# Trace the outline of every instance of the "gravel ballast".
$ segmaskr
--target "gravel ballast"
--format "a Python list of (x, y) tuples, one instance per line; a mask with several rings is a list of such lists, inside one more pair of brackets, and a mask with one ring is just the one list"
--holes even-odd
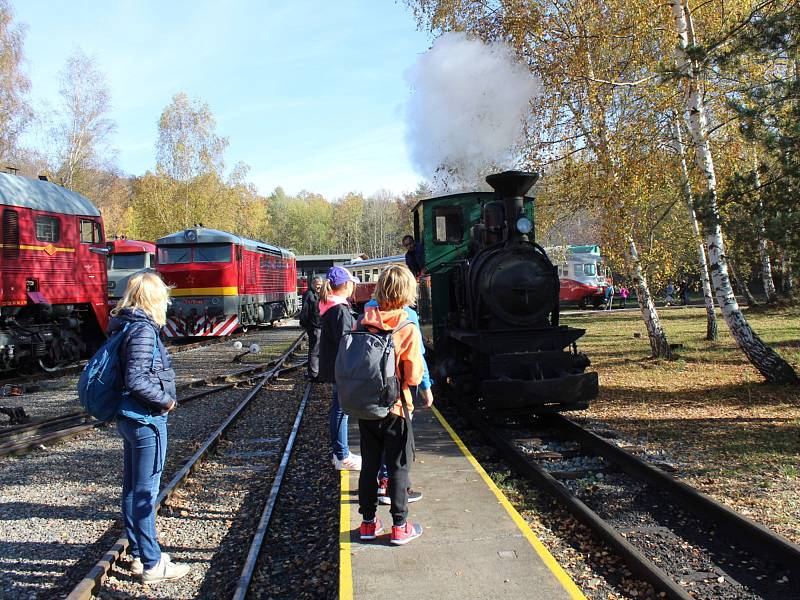
[[(115, 426), (97, 428), (48, 448), (37, 450), (17, 458), (9, 457), (0, 460), (0, 555), (4, 563), (0, 576), (0, 596), (5, 600), (60, 597), (67, 593), (85, 574), (121, 534), (120, 504), (122, 443)], [(246, 390), (233, 389), (210, 395), (179, 407), (171, 414), (168, 423), (168, 453), (162, 482), (166, 483), (196, 449), (201, 441), (223, 421), (229, 412), (246, 394)], [(285, 335), (287, 342), (297, 338), (298, 330), (286, 328)]]

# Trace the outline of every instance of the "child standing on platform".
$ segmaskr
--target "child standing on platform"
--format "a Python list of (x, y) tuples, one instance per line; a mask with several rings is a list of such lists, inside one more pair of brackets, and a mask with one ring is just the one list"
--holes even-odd
[(343, 267), (335, 266), (329, 269), (319, 291), (320, 336), (319, 347), (319, 361), (317, 381), (333, 384), (333, 393), (330, 417), (330, 431), (334, 466), (339, 470), (359, 470), (361, 466), (361, 457), (350, 452), (348, 441), (348, 417), (340, 408), (335, 381), (335, 364), (339, 343), (344, 333), (353, 330), (354, 320), (347, 298), (353, 294), (354, 284), (360, 281)]
[[(407, 520), (409, 473), (413, 455), (413, 438), (409, 430), (409, 423), (404, 416), (403, 402), (409, 417), (414, 408), (410, 387), (418, 386), (422, 381), (424, 369), (421, 348), (421, 337), (417, 328), (407, 326), (398, 329), (392, 336), (395, 351), (396, 371), (401, 377), (401, 394), (387, 416), (379, 420), (359, 419), (363, 463), (359, 479), (359, 510), (363, 518), (359, 536), (363, 540), (374, 539), (383, 532), (382, 524), (376, 516), (378, 497), (377, 479), (384, 456), (388, 472), (388, 492), (393, 522), (391, 544), (404, 545), (422, 534), (422, 526)], [(392, 331), (408, 319), (404, 308), (416, 302), (416, 280), (406, 266), (390, 266), (380, 274), (374, 296), (379, 306), (367, 306), (361, 326), (374, 331)], [(432, 395), (425, 394), (426, 405), (430, 406)]]

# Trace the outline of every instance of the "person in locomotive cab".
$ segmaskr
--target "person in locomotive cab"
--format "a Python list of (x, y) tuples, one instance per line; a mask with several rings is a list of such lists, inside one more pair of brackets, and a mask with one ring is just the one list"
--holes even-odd
[(361, 457), (350, 452), (348, 441), (348, 418), (339, 405), (335, 380), (335, 364), (340, 340), (346, 331), (352, 331), (355, 321), (348, 300), (359, 280), (343, 267), (335, 266), (329, 269), (319, 291), (319, 300), (320, 328), (318, 381), (333, 384), (333, 391), (330, 418), (330, 432), (333, 456), (332, 461), (337, 470), (361, 470)]
[(299, 320), (300, 326), (306, 330), (308, 338), (308, 366), (307, 375), (312, 380), (317, 378), (319, 369), (319, 348), (321, 325), (320, 321), (319, 300), (319, 293), (322, 286), (322, 278), (317, 276), (309, 281), (308, 289), (304, 293), (302, 299), (302, 305)]
[(109, 334), (124, 329), (124, 337), (119, 351), (125, 388), (116, 421), (124, 446), (122, 500), (123, 519), (132, 557), (131, 572), (148, 584), (178, 579), (186, 575), (190, 569), (189, 565), (173, 563), (168, 555), (161, 552), (155, 526), (155, 505), (166, 455), (167, 437), (167, 415), (177, 404), (175, 376), (170, 357), (160, 338), (160, 332), (166, 321), (166, 313), (169, 300), (169, 289), (156, 273), (140, 273), (131, 277), (123, 297), (111, 312), (112, 318), (109, 325)]
[(402, 240), (402, 247), (406, 250), (405, 257), (405, 262), (407, 267), (411, 271), (415, 278), (426, 274), (425, 266), (424, 251), (422, 244), (417, 243), (412, 235), (405, 235)]
[[(392, 337), (395, 353), (395, 372), (401, 374), (400, 395), (385, 417), (379, 420), (359, 419), (359, 427), (363, 462), (359, 480), (359, 510), (363, 518), (360, 528), (360, 539), (373, 540), (383, 532), (383, 526), (376, 516), (378, 500), (378, 475), (384, 460), (388, 470), (388, 493), (393, 523), (390, 542), (396, 545), (403, 545), (422, 535), (422, 526), (408, 520), (409, 478), (413, 452), (413, 438), (410, 427), (410, 419), (414, 409), (411, 389), (420, 385), (424, 374), (424, 361), (421, 349), (421, 336), (417, 327), (402, 326), (409, 320), (405, 308), (416, 303), (417, 283), (410, 270), (403, 266), (393, 265), (383, 270), (379, 277), (375, 292), (376, 306), (367, 304), (361, 326), (371, 331), (393, 331)], [(431, 407), (433, 400), (432, 393), (424, 393), (425, 407)]]

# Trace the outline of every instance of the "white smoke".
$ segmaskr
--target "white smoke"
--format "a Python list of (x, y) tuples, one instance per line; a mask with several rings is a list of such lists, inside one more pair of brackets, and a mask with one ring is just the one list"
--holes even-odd
[(532, 98), (540, 92), (542, 83), (517, 61), (512, 49), (505, 43), (486, 44), (479, 40), (469, 38), (462, 32), (443, 34), (406, 74), (413, 91), (406, 108), (407, 142), (414, 166), (431, 184), (436, 192), (455, 191), (474, 189), (488, 172), (512, 168), (518, 162), (516, 151), (523, 141)]

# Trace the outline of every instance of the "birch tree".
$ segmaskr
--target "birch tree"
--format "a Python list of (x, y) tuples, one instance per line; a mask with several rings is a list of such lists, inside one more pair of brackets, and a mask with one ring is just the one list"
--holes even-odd
[(80, 178), (104, 166), (113, 152), (110, 147), (110, 137), (117, 127), (109, 115), (111, 108), (110, 91), (104, 75), (98, 67), (95, 59), (78, 50), (67, 61), (59, 74), (59, 91), (60, 99), (54, 130), (54, 135), (58, 148), (58, 158), (57, 175), (65, 187), (86, 193), (91, 185)]
[(682, 190), (688, 211), (689, 219), (693, 229), (697, 251), (697, 263), (700, 274), (707, 317), (707, 328), (706, 339), (712, 341), (717, 339), (717, 326), (716, 317), (705, 250), (694, 208), (694, 203), (690, 180), (685, 158), (685, 150), (683, 142), (680, 123), (678, 119), (673, 119), (673, 127), (675, 148), (679, 158), (681, 177)]
[(755, 194), (758, 196), (756, 212), (758, 240), (758, 249), (760, 265), (760, 271), (763, 287), (767, 302), (773, 302), (776, 298), (776, 291), (772, 275), (771, 261), (767, 244), (767, 235), (764, 212), (764, 206), (760, 191), (761, 185), (757, 155), (754, 150), (753, 155), (753, 173), (755, 188)]
[(8, 163), (18, 159), (18, 142), (20, 136), (32, 118), (33, 114), (28, 102), (27, 95), (30, 89), (30, 82), (23, 70), (24, 53), (23, 48), (25, 30), (22, 26), (13, 24), (13, 13), (7, 0), (0, 0), (0, 161)]
[(706, 112), (696, 63), (690, 58), (689, 30), (694, 31), (691, 14), (684, 0), (670, 0), (670, 7), (677, 35), (675, 54), (679, 78), (683, 82), (685, 108), (689, 117), (691, 135), (694, 145), (697, 166), (702, 175), (705, 189), (701, 199), (702, 205), (697, 213), (703, 225), (715, 294), (723, 315), (733, 337), (750, 361), (769, 383), (798, 384), (798, 378), (791, 366), (761, 340), (759, 336), (754, 332), (742, 313), (735, 298), (729, 277), (717, 199), (717, 184), (713, 158), (709, 142)]

